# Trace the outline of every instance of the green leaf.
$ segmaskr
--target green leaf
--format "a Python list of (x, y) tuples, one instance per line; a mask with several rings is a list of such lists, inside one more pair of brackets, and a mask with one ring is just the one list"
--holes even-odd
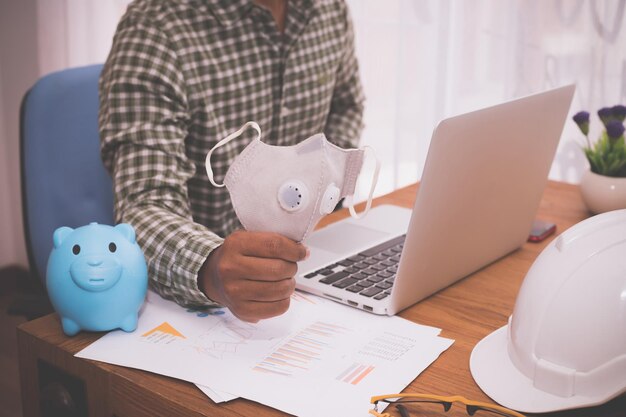
[(602, 175), (609, 176), (626, 176), (626, 144), (623, 137), (612, 141), (604, 131), (597, 142), (590, 148), (583, 148), (585, 155), (589, 162), (592, 172)]

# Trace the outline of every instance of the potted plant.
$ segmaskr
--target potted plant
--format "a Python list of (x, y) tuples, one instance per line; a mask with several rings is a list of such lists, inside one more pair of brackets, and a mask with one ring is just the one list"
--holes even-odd
[(598, 115), (603, 124), (604, 128), (598, 140), (592, 143), (589, 138), (590, 114), (585, 111), (580, 111), (572, 117), (586, 138), (586, 144), (582, 147), (591, 168), (584, 173), (581, 182), (581, 191), (584, 201), (591, 212), (597, 213), (626, 208), (626, 145), (624, 135), (624, 121), (626, 117), (626, 105), (617, 105), (612, 107), (605, 107), (598, 110)]

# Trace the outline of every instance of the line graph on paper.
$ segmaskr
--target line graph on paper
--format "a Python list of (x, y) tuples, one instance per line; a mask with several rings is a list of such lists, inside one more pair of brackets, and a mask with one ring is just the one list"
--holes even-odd
[[(195, 352), (217, 359), (224, 359), (225, 355), (236, 355), (242, 353), (244, 346), (248, 344), (251, 339), (261, 339), (270, 340), (281, 337), (280, 335), (273, 335), (267, 334), (267, 328), (254, 324), (244, 322), (233, 316), (228, 314), (224, 314), (211, 321), (206, 323), (206, 329), (187, 340), (185, 344), (187, 348), (191, 349)], [(292, 301), (301, 305), (312, 306), (318, 303), (315, 297), (299, 292), (292, 293)], [(306, 354), (304, 351), (299, 353)]]
[(346, 327), (322, 321), (317, 321), (303, 328), (283, 342), (268, 355), (252, 368), (256, 371), (289, 377), (299, 373), (310, 372), (325, 355), (332, 352), (337, 338), (345, 336), (349, 331)]
[(240, 349), (244, 345), (254, 336), (256, 329), (254, 325), (241, 321), (234, 317), (225, 317), (218, 322), (212, 327), (197, 335), (188, 342), (187, 346), (198, 353), (206, 355), (216, 359), (223, 359), (225, 354), (237, 354)]

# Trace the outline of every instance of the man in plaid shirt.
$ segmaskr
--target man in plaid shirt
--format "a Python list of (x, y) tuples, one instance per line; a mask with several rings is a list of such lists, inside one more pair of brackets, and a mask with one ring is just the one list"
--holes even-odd
[[(100, 129), (102, 158), (114, 181), (116, 221), (132, 224), (147, 259), (151, 286), (163, 296), (185, 306), (224, 305), (240, 318), (251, 322), (285, 313), (295, 286), (296, 263), (308, 256), (306, 247), (278, 234), (242, 231), (226, 190), (210, 185), (203, 164), (210, 147), (251, 119), (262, 127), (264, 142), (274, 145), (292, 145), (322, 131), (332, 143), (345, 148), (357, 146), (362, 127), (363, 97), (355, 54), (351, 21), (344, 0), (137, 0), (130, 4), (118, 27), (100, 82)], [(252, 135), (245, 135), (218, 150), (211, 159), (216, 179), (221, 180), (235, 158), (249, 142)]]

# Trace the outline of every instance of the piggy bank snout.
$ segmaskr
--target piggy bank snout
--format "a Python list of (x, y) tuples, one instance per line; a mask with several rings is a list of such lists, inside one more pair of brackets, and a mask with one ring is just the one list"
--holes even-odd
[(73, 281), (76, 285), (84, 290), (94, 292), (98, 292), (106, 290), (114, 286), (119, 280), (122, 274), (123, 267), (115, 258), (90, 255), (85, 255), (75, 260), (70, 267), (70, 275)]

